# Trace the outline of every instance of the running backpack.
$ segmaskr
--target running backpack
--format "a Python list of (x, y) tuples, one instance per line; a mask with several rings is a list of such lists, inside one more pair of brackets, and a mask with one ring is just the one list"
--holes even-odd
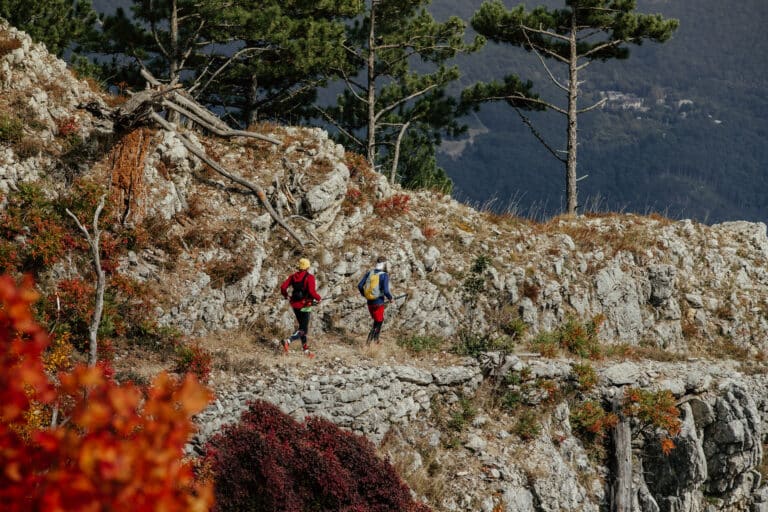
[(306, 289), (306, 281), (308, 274), (310, 273), (306, 272), (301, 280), (292, 282), (292, 292), (290, 298), (291, 302), (297, 302), (303, 300), (308, 297), (308, 292)]
[(379, 283), (379, 273), (374, 271), (370, 271), (366, 280), (363, 287), (364, 296), (369, 300), (374, 300), (379, 298), (381, 294)]

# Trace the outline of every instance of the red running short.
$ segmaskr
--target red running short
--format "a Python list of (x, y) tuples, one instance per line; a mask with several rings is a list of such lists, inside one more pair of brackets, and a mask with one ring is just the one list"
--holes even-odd
[(373, 320), (377, 322), (383, 322), (384, 318), (384, 311), (385, 309), (384, 304), (374, 305), (368, 304), (368, 309)]

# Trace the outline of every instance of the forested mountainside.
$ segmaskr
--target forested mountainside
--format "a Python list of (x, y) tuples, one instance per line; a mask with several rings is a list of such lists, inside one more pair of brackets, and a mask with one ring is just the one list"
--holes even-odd
[[(768, 3), (756, 0), (735, 3), (712, 0), (638, 0), (638, 11), (680, 19), (680, 25), (669, 42), (631, 47), (629, 60), (592, 64), (582, 76), (587, 97), (598, 98), (600, 92), (619, 91), (603, 110), (587, 114), (580, 119), (579, 168), (590, 177), (579, 183), (583, 207), (641, 212), (662, 211), (676, 217), (712, 222), (730, 219), (766, 220), (768, 199), (768, 150), (765, 143), (768, 125), (768, 42), (762, 32), (768, 17)], [(543, 215), (562, 210), (563, 167), (540, 145), (514, 111), (501, 103), (483, 107), (478, 116), (467, 119), (472, 129), (472, 144), (446, 144), (440, 161), (455, 182), (457, 196), (481, 204), (494, 197), (494, 207), (503, 209), (510, 200), (524, 214)], [(538, 60), (519, 49), (490, 44), (476, 55), (459, 61), (463, 72), (462, 84), (499, 77), (510, 72), (531, 80), (547, 94), (554, 92)], [(564, 123), (556, 114), (531, 115), (534, 122), (556, 148), (565, 148)], [(434, 0), (432, 9), (438, 17), (456, 13), (468, 20), (481, 1)], [(528, 9), (538, 4), (562, 5), (558, 2), (525, 2)], [(518, 3), (506, 0), (507, 8)]]
[[(593, 63), (582, 76), (585, 105), (602, 94), (611, 96), (604, 109), (580, 116), (579, 174), (589, 176), (579, 183), (581, 210), (659, 211), (676, 218), (692, 218), (706, 223), (727, 220), (767, 220), (768, 186), (766, 137), (768, 122), (768, 43), (762, 33), (768, 18), (768, 2), (751, 0), (736, 3), (714, 0), (638, 0), (638, 11), (679, 19), (681, 24), (668, 43), (631, 46), (629, 60)], [(469, 135), (444, 144), (437, 160), (455, 182), (454, 197), (476, 204), (492, 203), (493, 209), (502, 210), (511, 205), (519, 213), (540, 219), (563, 210), (564, 170), (507, 105), (498, 103), (484, 105), (479, 113), (463, 118), (470, 127)], [(456, 59), (464, 76), (452, 88), (453, 93), (479, 80), (499, 79), (511, 72), (534, 82), (537, 92), (560, 101), (538, 59), (522, 50), (490, 43), (478, 53)], [(429, 8), (441, 21), (455, 14), (468, 22), (482, 2), (478, 0), (433, 0)], [(565, 121), (553, 113), (529, 115), (554, 148), (565, 148)], [(94, 5), (100, 13), (113, 13), (116, 7), (130, 8), (130, 0), (95, 0)], [(562, 6), (561, 1), (525, 2), (529, 9), (537, 5)], [(504, 0), (509, 9), (519, 2)]]

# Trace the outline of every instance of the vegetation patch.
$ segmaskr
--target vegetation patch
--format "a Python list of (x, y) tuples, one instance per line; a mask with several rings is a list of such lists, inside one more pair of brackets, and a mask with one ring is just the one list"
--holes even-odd
[(539, 350), (545, 357), (555, 357), (559, 351), (563, 350), (570, 354), (583, 358), (598, 359), (602, 358), (603, 348), (598, 339), (599, 329), (605, 319), (603, 315), (597, 315), (590, 320), (583, 323), (571, 316), (557, 330), (550, 332), (543, 332), (531, 341), (531, 345), (535, 350)]
[(414, 335), (415, 336), (399, 337), (397, 340), (397, 345), (415, 353), (438, 351), (445, 343), (445, 339), (438, 336), (422, 335), (424, 336)]
[(374, 203), (374, 212), (381, 217), (388, 218), (399, 216), (409, 212), (410, 208), (410, 196), (406, 194), (395, 194), (387, 198)]
[(202, 382), (207, 383), (211, 371), (212, 361), (212, 355), (198, 344), (179, 344), (176, 348), (174, 359), (174, 372), (181, 374), (192, 373)]
[(23, 123), (16, 117), (6, 113), (0, 113), (0, 142), (11, 143), (18, 143), (23, 137)]
[(238, 423), (227, 426), (210, 440), (206, 448), (207, 464), (215, 481), (214, 485), (217, 508), (221, 512), (230, 511), (255, 510), (266, 512), (309, 510), (323, 511), (350, 510), (373, 512), (377, 510), (398, 510), (414, 512), (429, 512), (429, 507), (414, 501), (408, 488), (388, 462), (377, 457), (373, 444), (366, 439), (341, 429), (329, 421), (318, 417), (308, 417), (304, 423), (297, 423), (277, 407), (264, 401), (251, 402)]

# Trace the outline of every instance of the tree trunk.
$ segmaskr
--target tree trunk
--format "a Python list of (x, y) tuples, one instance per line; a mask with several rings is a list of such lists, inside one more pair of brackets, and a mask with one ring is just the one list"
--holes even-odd
[[(169, 36), (170, 40), (169, 45), (169, 80), (171, 84), (175, 84), (180, 79), (179, 58), (179, 38), (178, 15), (178, 9), (177, 0), (171, 0), (171, 9), (169, 23)], [(173, 123), (178, 123), (180, 118), (178, 112), (168, 112), (168, 118)]]
[(611, 490), (612, 500), (612, 506), (611, 510), (614, 512), (632, 512), (632, 462), (631, 431), (628, 418), (621, 414), (620, 409), (620, 399), (616, 398), (613, 403), (613, 411), (618, 415), (619, 420), (613, 431), (613, 438), (615, 461), (615, 476)]
[(390, 179), (390, 183), (393, 184), (395, 183), (396, 176), (399, 160), (400, 151), (402, 140), (410, 124), (410, 120), (401, 127), (400, 131), (396, 140), (394, 153), (391, 171)]
[(255, 124), (258, 120), (258, 112), (256, 106), (258, 95), (258, 80), (256, 76), (252, 76), (248, 94), (246, 110), (244, 118), (246, 123), (246, 128)]
[(90, 247), (92, 255), (94, 268), (97, 276), (97, 282), (94, 313), (89, 328), (89, 356), (88, 365), (91, 367), (95, 366), (98, 359), (97, 340), (98, 342), (98, 331), (103, 311), (105, 287), (105, 274), (101, 265), (100, 258), (100, 239), (101, 231), (98, 226), (99, 217), (104, 206), (106, 197), (102, 195), (93, 217), (93, 235), (91, 235), (85, 227), (69, 209), (65, 210), (68, 215), (75, 220), (78, 227), (83, 234)]
[(577, 133), (577, 111), (578, 89), (578, 54), (577, 41), (576, 8), (573, 9), (571, 20), (570, 42), (568, 110), (566, 181), (567, 213), (574, 216), (578, 207), (577, 196), (577, 148), (578, 144)]
[(375, 169), (375, 164), (376, 152), (375, 148), (376, 144), (375, 111), (376, 104), (375, 89), (375, 59), (376, 55), (375, 50), (375, 36), (376, 10), (377, 0), (373, 0), (371, 4), (370, 17), (370, 24), (368, 38), (367, 79), (367, 111), (368, 117), (367, 140), (367, 159), (371, 167)]

